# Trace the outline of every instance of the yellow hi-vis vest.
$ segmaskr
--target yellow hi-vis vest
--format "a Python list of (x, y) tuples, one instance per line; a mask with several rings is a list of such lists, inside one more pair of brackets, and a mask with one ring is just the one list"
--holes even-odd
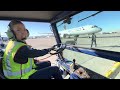
[(28, 62), (25, 64), (21, 64), (14, 62), (14, 57), (19, 48), (26, 45), (26, 44), (19, 42), (10, 40), (8, 44), (4, 53), (2, 65), (3, 65), (3, 71), (6, 78), (11, 79), (28, 79), (30, 75), (36, 72), (38, 70), (32, 69), (37, 66), (35, 65), (34, 62), (33, 58), (28, 58)]

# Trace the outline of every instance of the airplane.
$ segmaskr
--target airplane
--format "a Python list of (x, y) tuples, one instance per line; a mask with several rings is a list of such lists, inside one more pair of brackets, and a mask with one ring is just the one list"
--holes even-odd
[(63, 31), (59, 31), (60, 37), (66, 38), (66, 36), (70, 36), (68, 37), (72, 36), (79, 37), (79, 35), (90, 34), (88, 35), (93, 34), (100, 32), (101, 30), (102, 32), (102, 28), (99, 27), (95, 25), (87, 25), (85, 26), (80, 27), (69, 29), (67, 29)]
[(9, 39), (8, 37), (2, 37), (3, 42), (7, 42)]
[(53, 37), (55, 35), (52, 33), (39, 33), (40, 37), (45, 37), (50, 38), (48, 37)]
[[(71, 37), (69, 36), (74, 36), (76, 39), (76, 41), (78, 36), (79, 38), (79, 35), (83, 35), (88, 34), (89, 35), (97, 33), (102, 31), (102, 28), (99, 27), (95, 25), (88, 25), (80, 27), (70, 29), (66, 29), (66, 26), (64, 26), (64, 30), (62, 31), (57, 32), (59, 33), (60, 37), (66, 38), (67, 36)], [(49, 37), (54, 35), (53, 34), (53, 33), (38, 33), (41, 34), (43, 36)]]

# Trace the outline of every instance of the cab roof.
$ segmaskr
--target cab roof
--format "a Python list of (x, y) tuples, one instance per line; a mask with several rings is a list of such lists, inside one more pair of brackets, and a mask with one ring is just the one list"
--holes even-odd
[(18, 19), (24, 21), (31, 21), (35, 22), (33, 21), (38, 22), (46, 22), (50, 23), (52, 21), (59, 21), (56, 19), (60, 19), (59, 20), (66, 17), (67, 16), (73, 15), (74, 14), (78, 12), (79, 11), (0, 11), (0, 20), (7, 20)]

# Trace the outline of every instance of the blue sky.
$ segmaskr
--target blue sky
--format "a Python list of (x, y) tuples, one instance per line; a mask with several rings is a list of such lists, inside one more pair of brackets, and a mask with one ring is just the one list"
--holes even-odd
[[(72, 23), (68, 25), (67, 23), (66, 25), (67, 29), (78, 27), (88, 25), (96, 25), (102, 28), (103, 30), (103, 32), (109, 32), (113, 31), (120, 30), (120, 11), (106, 11), (99, 14), (94, 17), (91, 17), (83, 21), (79, 22), (77, 21), (84, 18), (96, 12), (97, 11), (85, 11), (80, 14), (77, 14), (77, 15), (73, 17), (72, 22)], [(51, 32), (50, 28), (50, 24), (48, 23), (32, 22), (23, 22), (28, 30), (30, 31), (30, 36), (36, 36), (40, 34), (38, 33), (47, 33)], [(4, 21), (0, 20), (0, 31), (2, 36), (6, 36), (4, 32), (8, 31), (7, 30), (8, 23), (11, 21)], [(58, 30), (63, 30), (63, 25), (62, 25), (58, 27)], [(61, 22), (58, 22), (60, 23), (57, 23), (58, 26)]]
[[(24, 23), (26, 28), (29, 30), (30, 34), (30, 36), (38, 36), (40, 32), (41, 33), (47, 33), (51, 32), (50, 29), (50, 24), (48, 23), (34, 22), (24, 22), (23, 20), (23, 24)], [(2, 36), (6, 36), (7, 35), (3, 32), (6, 32), (8, 28), (8, 25), (10, 21), (4, 21), (0, 20), (0, 31)]]

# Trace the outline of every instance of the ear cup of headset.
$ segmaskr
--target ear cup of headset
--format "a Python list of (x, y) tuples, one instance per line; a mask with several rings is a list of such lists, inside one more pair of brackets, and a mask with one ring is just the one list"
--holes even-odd
[(15, 37), (13, 33), (10, 29), (11, 28), (9, 28), (6, 33), (9, 39), (15, 39)]
[(29, 29), (26, 29), (27, 33), (27, 37), (25, 38), (28, 38), (30, 34), (28, 30)]

